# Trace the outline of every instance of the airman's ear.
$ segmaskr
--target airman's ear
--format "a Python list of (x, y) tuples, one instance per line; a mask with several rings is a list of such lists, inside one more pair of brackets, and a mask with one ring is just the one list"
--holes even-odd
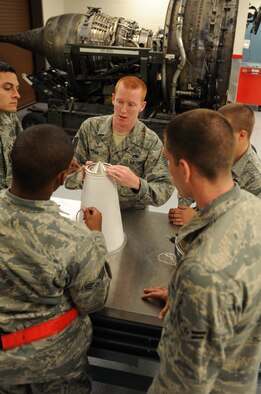
[(61, 172), (56, 176), (55, 183), (55, 187), (57, 188), (62, 185), (64, 184), (67, 174), (67, 171), (63, 171)]
[(68, 174), (67, 171), (63, 171), (62, 173), (61, 171), (60, 178), (61, 185), (63, 185)]
[(141, 103), (140, 112), (142, 112), (145, 108), (147, 103), (148, 102), (144, 101)]
[(184, 181), (187, 183), (190, 181), (191, 173), (191, 168), (190, 164), (187, 160), (183, 159), (180, 159), (179, 163), (181, 167)]
[(114, 106), (115, 100), (115, 93), (112, 93), (112, 103)]
[(246, 130), (242, 129), (241, 131), (240, 129), (239, 136), (239, 140), (242, 141), (248, 139), (248, 134)]

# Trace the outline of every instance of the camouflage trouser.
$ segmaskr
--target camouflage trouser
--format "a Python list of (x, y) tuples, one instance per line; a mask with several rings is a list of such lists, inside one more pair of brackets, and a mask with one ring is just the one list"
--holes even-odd
[(65, 378), (59, 378), (51, 382), (39, 383), (35, 384), (18, 385), (14, 386), (4, 385), (0, 385), (0, 394), (87, 394), (91, 393), (91, 382), (89, 377), (87, 373), (86, 373), (77, 380), (71, 381)]

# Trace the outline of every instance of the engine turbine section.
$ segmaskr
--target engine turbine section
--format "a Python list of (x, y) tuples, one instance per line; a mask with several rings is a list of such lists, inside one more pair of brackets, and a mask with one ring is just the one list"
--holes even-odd
[(124, 75), (135, 75), (143, 79), (147, 84), (148, 88), (146, 116), (155, 117), (160, 114), (172, 114), (198, 107), (218, 108), (226, 103), (238, 6), (238, 0), (169, 0), (164, 29), (154, 33), (149, 29), (139, 28), (137, 22), (120, 17), (112, 17), (101, 12), (100, 8), (88, 7), (86, 14), (66, 14), (50, 18), (44, 27), (13, 36), (0, 36), (0, 41), (11, 43), (43, 55), (52, 67), (64, 72), (75, 98), (82, 102), (94, 102), (105, 103), (117, 80)]

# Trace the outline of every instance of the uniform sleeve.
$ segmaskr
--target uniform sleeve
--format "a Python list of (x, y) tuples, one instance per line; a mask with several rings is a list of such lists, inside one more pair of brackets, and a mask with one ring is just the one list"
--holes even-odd
[(68, 288), (72, 299), (80, 314), (86, 315), (103, 308), (107, 299), (111, 277), (111, 273), (109, 265), (107, 261), (107, 252), (103, 235), (100, 232), (94, 231), (88, 236), (88, 247), (85, 242), (82, 242), (77, 249), (75, 260), (71, 265), (69, 269), (69, 276), (71, 280)]
[(160, 206), (164, 204), (171, 196), (174, 190), (174, 186), (172, 180), (168, 167), (166, 159), (163, 156), (163, 147), (161, 142), (158, 138), (155, 143), (151, 148), (148, 154), (146, 162), (144, 164), (144, 173), (141, 179), (141, 186), (139, 192), (137, 193), (137, 197), (143, 204), (147, 205)]
[(23, 130), (22, 126), (18, 118), (17, 117), (16, 115), (16, 135), (18, 136)]
[(2, 144), (2, 151), (1, 153), (2, 157), (0, 166), (1, 178), (1, 184), (0, 188), (7, 188), (11, 186), (12, 176), (12, 171), (10, 157), (10, 153), (13, 147), (15, 141), (17, 137), (23, 130), (20, 121), (14, 113), (11, 113), (6, 115), (6, 123), (3, 127)]
[(64, 185), (67, 189), (82, 189), (83, 182), (82, 179), (82, 170), (75, 172), (71, 174), (67, 175)]
[(261, 173), (258, 174), (257, 173), (255, 177), (253, 177), (254, 179), (249, 178), (251, 179), (249, 181), (244, 188), (245, 190), (259, 198), (261, 198)]
[(4, 155), (2, 153), (3, 149), (1, 137), (0, 138), (0, 190), (1, 190), (7, 187), (5, 179), (6, 177), (6, 167), (4, 161)]
[[(225, 360), (225, 350), (228, 339), (233, 336), (234, 313), (231, 304), (233, 296), (227, 289), (218, 288), (207, 274), (195, 267), (177, 280), (178, 284), (173, 295), (169, 315), (167, 316), (159, 349), (161, 361), (158, 375), (153, 383), (149, 394), (171, 392), (178, 394), (182, 393), (205, 394), (210, 393)], [(169, 292), (173, 292), (170, 285)]]
[(236, 176), (236, 180), (241, 188), (258, 197), (261, 198), (261, 160), (253, 149), (254, 148), (249, 148), (246, 154), (235, 164), (236, 168), (239, 167), (238, 172), (239, 175)]
[(190, 198), (180, 197), (182, 196), (178, 195), (178, 205), (181, 206), (186, 206), (190, 207), (194, 202), (194, 200)]

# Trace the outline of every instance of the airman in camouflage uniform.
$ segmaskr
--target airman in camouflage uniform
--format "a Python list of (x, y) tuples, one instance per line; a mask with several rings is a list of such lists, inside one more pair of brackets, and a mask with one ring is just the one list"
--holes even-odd
[(20, 97), (18, 90), (19, 85), (17, 79), (14, 69), (6, 63), (0, 62), (0, 190), (11, 186), (11, 165), (9, 156), (14, 142), (18, 134), (22, 131), (22, 127), (17, 117), (14, 113), (17, 109), (17, 102)]
[[(165, 318), (161, 340), (159, 346), (160, 368), (148, 392), (150, 394), (255, 394), (257, 378), (261, 355), (261, 290), (260, 284), (261, 270), (261, 202), (258, 198), (234, 185), (230, 170), (233, 158), (234, 135), (231, 127), (227, 120), (215, 111), (199, 109), (180, 114), (170, 122), (165, 132), (165, 154), (169, 162), (171, 174), (181, 195), (187, 194), (196, 201), (200, 212), (178, 231), (176, 245), (183, 245), (183, 253), (177, 252), (177, 267), (171, 279), (168, 290), (170, 301), (170, 307)], [(203, 160), (194, 159), (201, 151)], [(216, 141), (222, 141), (225, 145), (224, 149), (219, 145)], [(198, 145), (194, 139), (201, 138)]]
[[(137, 119), (138, 113), (144, 109), (145, 105), (144, 96), (145, 84), (136, 77), (125, 77), (118, 81), (113, 97), (114, 115), (89, 118), (84, 121), (74, 139), (75, 149), (74, 157), (82, 166), (87, 160), (92, 162), (102, 161), (113, 165), (108, 171), (108, 175), (113, 177), (117, 182), (121, 208), (143, 208), (147, 205), (159, 206), (165, 203), (171, 196), (174, 190), (166, 161), (163, 157), (163, 145), (158, 136)], [(68, 176), (65, 183), (66, 188), (79, 188), (82, 184), (82, 171)]]
[[(232, 167), (232, 175), (234, 180), (242, 189), (247, 191), (260, 198), (261, 198), (261, 161), (257, 154), (251, 145), (250, 140), (254, 126), (255, 120), (254, 112), (251, 108), (244, 104), (238, 103), (231, 103), (220, 108), (218, 112), (227, 118), (232, 125), (236, 138), (237, 145), (235, 154), (234, 163)], [(169, 215), (170, 221), (176, 224), (183, 224), (193, 216), (195, 215), (195, 211), (189, 210), (191, 214), (184, 212), (183, 213), (179, 212), (178, 213), (179, 208), (171, 208), (169, 211)], [(192, 199), (182, 197), (178, 195), (178, 206), (190, 207), (193, 203)], [(177, 216), (179, 213), (183, 216), (182, 223), (177, 222)], [(185, 215), (189, 215), (186, 220)]]
[[(237, 161), (236, 161), (232, 167), (232, 176), (235, 182), (239, 185), (241, 189), (245, 190), (260, 198), (261, 198), (261, 161), (257, 154), (250, 144), (243, 156)], [(190, 206), (193, 202), (193, 200), (179, 197), (179, 205), (185, 205)]]
[(107, 262), (107, 252), (103, 235), (99, 230), (101, 226), (101, 214), (94, 208), (86, 213), (86, 221), (90, 229), (84, 224), (77, 223), (61, 216), (59, 206), (48, 198), (53, 190), (61, 184), (73, 154), (73, 147), (69, 137), (62, 129), (49, 125), (38, 125), (24, 131), (16, 140), (12, 153), (13, 182), (10, 190), (2, 190), (0, 201), (0, 226), (1, 230), (0, 247), (0, 335), (10, 333), (45, 322), (61, 315), (75, 306), (79, 315), (66, 328), (43, 339), (7, 350), (0, 350), (0, 393), (25, 393), (29, 392), (50, 393), (90, 393), (91, 385), (87, 354), (92, 338), (92, 325), (88, 314), (102, 308), (107, 298), (110, 279), (110, 271)]
[(261, 161), (257, 154), (251, 145), (249, 145), (248, 149), (240, 159), (233, 165), (232, 170), (232, 174), (233, 178), (239, 185), (242, 189), (247, 191), (260, 198), (261, 198)]

